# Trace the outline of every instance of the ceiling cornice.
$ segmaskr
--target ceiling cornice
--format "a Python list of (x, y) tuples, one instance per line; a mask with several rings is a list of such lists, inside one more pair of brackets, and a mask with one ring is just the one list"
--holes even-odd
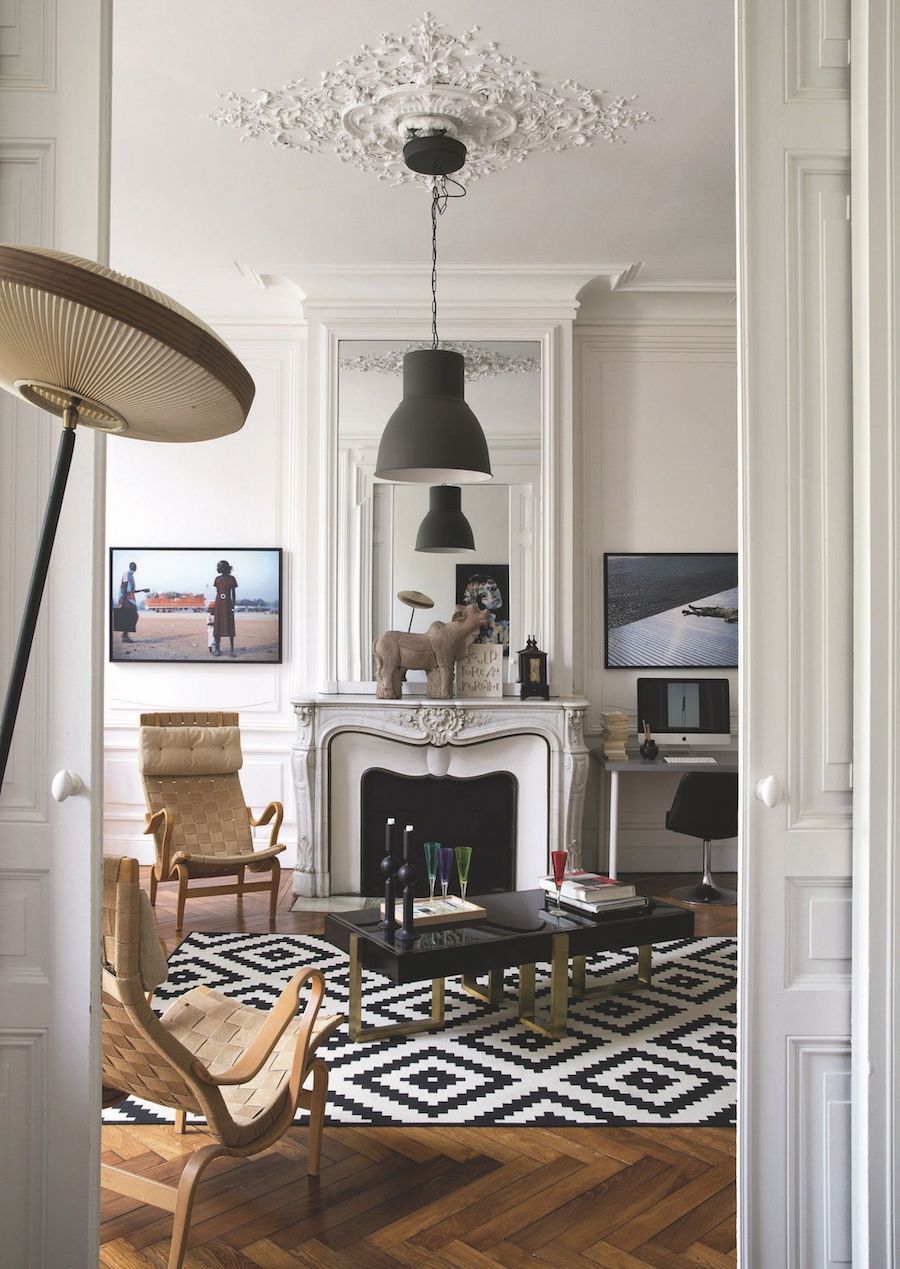
[[(620, 262), (524, 263), (476, 262), (441, 266), (438, 279), (440, 312), (448, 314), (461, 309), (507, 310), (561, 308), (573, 319), (578, 307), (578, 293), (591, 281), (614, 289), (620, 277), (634, 268), (633, 264)], [(289, 283), (300, 293), (304, 310), (337, 307), (352, 309), (387, 310), (406, 315), (424, 314), (429, 302), (429, 270), (419, 264), (362, 264), (252, 270), (263, 278)]]

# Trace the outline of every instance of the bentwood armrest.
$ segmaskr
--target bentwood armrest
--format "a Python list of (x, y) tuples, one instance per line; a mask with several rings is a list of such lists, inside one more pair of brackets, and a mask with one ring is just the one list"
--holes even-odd
[(169, 866), (169, 851), (172, 834), (172, 823), (169, 813), (166, 807), (152, 813), (148, 812), (144, 835), (153, 834), (156, 844), (159, 864), (163, 879), (167, 877)]
[(284, 816), (283, 804), (277, 801), (271, 801), (256, 819), (250, 811), (249, 816), (251, 827), (258, 827), (266, 825), (274, 818), (274, 822), (270, 834), (270, 847), (274, 846), (277, 842), (278, 835)]
[(221, 1070), (214, 1067), (208, 1068), (196, 1058), (192, 1063), (192, 1070), (197, 1078), (216, 1086), (238, 1085), (248, 1082), (262, 1069), (281, 1037), (295, 1016), (299, 1007), (301, 990), (307, 981), (312, 981), (312, 991), (304, 1012), (305, 1027), (301, 1026), (297, 1039), (298, 1045), (308, 1045), (313, 1022), (324, 992), (324, 978), (320, 970), (306, 968), (297, 972), (285, 987), (276, 1003), (266, 1015), (264, 1023), (238, 1060), (229, 1067)]

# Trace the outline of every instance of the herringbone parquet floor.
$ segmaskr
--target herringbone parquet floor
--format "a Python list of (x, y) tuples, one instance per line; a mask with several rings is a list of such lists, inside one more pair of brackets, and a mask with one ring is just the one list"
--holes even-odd
[[(221, 1160), (209, 1167), (194, 1210), (187, 1268), (318, 1265), (325, 1269), (395, 1269), (399, 1266), (471, 1269), (530, 1266), (684, 1269), (721, 1269), (735, 1264), (734, 1131), (729, 1129), (677, 1128), (468, 1129), (421, 1128), (327, 1128), (320, 1176), (316, 1181), (305, 1175), (306, 1129), (293, 1129), (274, 1149), (252, 1161)], [(129, 1199), (103, 1192), (101, 1264), (119, 1269), (166, 1265), (172, 1216)], [(183, 1153), (210, 1140), (196, 1129), (181, 1138), (169, 1127), (104, 1127), (104, 1158), (165, 1181), (178, 1177)], [(233, 897), (188, 900), (186, 929), (267, 930), (264, 894), (246, 897), (240, 912)], [(279, 931), (321, 933), (322, 917), (314, 913), (290, 914), (290, 873), (285, 873), (279, 904)], [(697, 913), (697, 934), (734, 934), (734, 908)], [(161, 887), (157, 911), (162, 937), (174, 948), (174, 887)], [(638, 879), (644, 892), (662, 894), (679, 879), (657, 876)]]

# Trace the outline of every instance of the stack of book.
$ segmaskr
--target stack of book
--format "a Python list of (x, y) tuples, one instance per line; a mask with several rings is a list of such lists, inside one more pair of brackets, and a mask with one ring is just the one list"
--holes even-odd
[(602, 714), (604, 726), (604, 753), (607, 759), (615, 761), (627, 761), (626, 745), (628, 734), (628, 716), (626, 712), (613, 711)]
[[(563, 908), (592, 915), (600, 915), (613, 911), (638, 910), (649, 906), (649, 900), (637, 894), (634, 884), (620, 882), (602, 875), (582, 870), (566, 872), (560, 891), (560, 903)], [(557, 891), (556, 883), (551, 875), (539, 879), (539, 886), (555, 898)]]

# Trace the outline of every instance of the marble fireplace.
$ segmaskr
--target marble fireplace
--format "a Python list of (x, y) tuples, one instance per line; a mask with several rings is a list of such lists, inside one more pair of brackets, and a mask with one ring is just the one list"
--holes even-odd
[[(465, 816), (465, 805), (485, 776), (507, 775), (510, 793), (507, 801), (496, 795), (496, 817), (491, 823), (491, 842), (509, 833), (508, 875), (499, 860), (497, 876), (509, 875), (514, 888), (529, 888), (548, 868), (549, 851), (580, 837), (589, 755), (582, 736), (586, 700), (579, 697), (523, 702), (514, 697), (446, 702), (409, 697), (386, 702), (369, 695), (333, 694), (293, 700), (297, 726), (292, 755), (298, 822), (298, 862), (294, 874), (294, 892), (307, 897), (362, 893), (371, 888), (371, 871), (364, 871), (364, 855), (382, 847), (384, 830), (378, 830), (375, 843), (363, 839), (364, 791), (374, 772), (383, 772), (447, 792)], [(425, 805), (406, 800), (401, 786), (395, 786), (399, 805)], [(511, 807), (508, 824), (502, 823), (504, 805)]]

